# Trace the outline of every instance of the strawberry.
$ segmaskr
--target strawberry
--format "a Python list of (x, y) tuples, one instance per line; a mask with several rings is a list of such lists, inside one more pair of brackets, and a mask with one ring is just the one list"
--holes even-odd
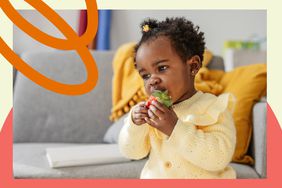
[(170, 107), (172, 104), (171, 98), (168, 94), (168, 91), (167, 90), (163, 92), (164, 91), (156, 90), (155, 90), (149, 98), (147, 102), (146, 103), (146, 107), (149, 108), (149, 107), (152, 103), (154, 100), (160, 102), (160, 103), (165, 105), (166, 107)]
[(149, 107), (152, 103), (153, 101), (157, 101), (157, 98), (151, 95), (147, 101), (146, 102), (146, 106), (145, 104), (146, 108), (150, 109), (149, 108)]

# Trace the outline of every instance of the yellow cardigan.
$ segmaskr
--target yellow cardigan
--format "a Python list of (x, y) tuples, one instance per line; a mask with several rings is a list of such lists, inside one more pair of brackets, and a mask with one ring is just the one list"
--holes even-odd
[(119, 135), (119, 145), (121, 153), (126, 157), (132, 159), (141, 159), (145, 157), (149, 154), (149, 157), (141, 173), (141, 179), (162, 178), (177, 178), (200, 179), (215, 179), (219, 178), (226, 179), (232, 179), (236, 178), (236, 174), (232, 167), (228, 166), (231, 160), (235, 149), (236, 139), (236, 131), (230, 111), (232, 111), (234, 104), (234, 98), (229, 94), (224, 94), (217, 96), (199, 91), (190, 98), (180, 103), (172, 106), (179, 119), (170, 137), (153, 128), (147, 124), (138, 126), (133, 123), (130, 115), (127, 119)]

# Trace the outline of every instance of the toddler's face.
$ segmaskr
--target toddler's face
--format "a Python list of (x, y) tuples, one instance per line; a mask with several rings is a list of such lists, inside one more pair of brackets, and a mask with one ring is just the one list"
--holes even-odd
[(170, 40), (166, 37), (160, 37), (152, 41), (142, 44), (139, 48), (136, 55), (136, 67), (144, 81), (145, 88), (148, 95), (152, 94), (154, 90), (168, 90), (169, 95), (172, 97), (172, 102), (175, 103), (182, 101), (192, 96), (196, 92), (194, 88), (194, 80), (191, 74), (191, 70), (189, 60), (187, 62), (183, 62), (182, 60), (171, 45)]

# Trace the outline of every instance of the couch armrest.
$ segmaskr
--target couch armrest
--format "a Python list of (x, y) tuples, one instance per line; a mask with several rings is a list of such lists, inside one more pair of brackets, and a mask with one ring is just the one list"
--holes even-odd
[(264, 178), (266, 177), (266, 122), (266, 114), (267, 104), (265, 100), (262, 100), (254, 105), (253, 110), (253, 129), (252, 144), (252, 148), (251, 148), (253, 156), (255, 160), (254, 168), (261, 177)]

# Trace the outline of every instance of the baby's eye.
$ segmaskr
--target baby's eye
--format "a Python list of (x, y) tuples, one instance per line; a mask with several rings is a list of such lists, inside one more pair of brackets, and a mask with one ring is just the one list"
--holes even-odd
[(159, 72), (161, 72), (165, 71), (168, 67), (169, 66), (159, 66), (158, 69)]
[(140, 76), (143, 78), (141, 79), (146, 80), (150, 78), (150, 74), (144, 74)]

